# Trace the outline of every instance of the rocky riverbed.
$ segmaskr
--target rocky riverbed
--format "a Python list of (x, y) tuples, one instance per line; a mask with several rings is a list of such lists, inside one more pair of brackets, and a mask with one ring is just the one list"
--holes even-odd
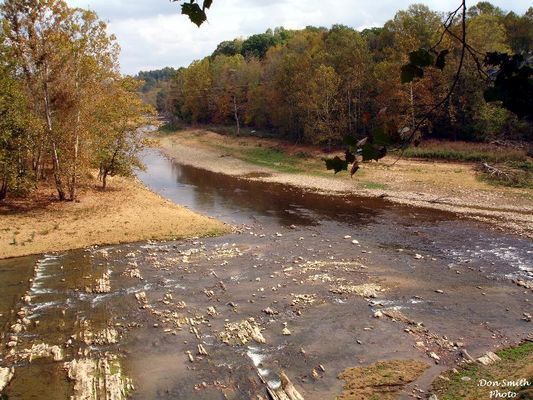
[[(487, 356), (488, 351), (514, 344), (531, 335), (531, 267), (533, 260), (530, 240), (489, 231), (482, 225), (461, 221), (448, 214), (434, 214), (412, 208), (387, 208), (387, 204), (372, 207), (357, 199), (326, 200), (296, 192), (283, 192), (236, 181), (221, 187), (219, 179), (205, 177), (197, 183), (182, 171), (178, 183), (184, 200), (191, 199), (189, 206), (234, 224), (235, 233), (218, 238), (118, 245), (0, 261), (0, 323), (2, 327), (0, 358), (0, 387), (9, 398), (86, 399), (266, 399), (273, 396), (312, 399), (346, 398), (383, 389), (394, 398), (427, 398), (431, 381), (455, 365)], [(354, 387), (353, 377), (371, 372), (389, 367), (398, 372), (381, 385), (370, 382)], [(174, 189), (168, 183), (161, 192), (172, 198)]]

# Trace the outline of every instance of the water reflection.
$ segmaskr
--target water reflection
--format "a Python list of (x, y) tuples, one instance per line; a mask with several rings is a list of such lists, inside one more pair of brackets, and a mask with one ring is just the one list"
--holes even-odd
[(285, 225), (315, 225), (324, 218), (356, 224), (367, 224), (372, 222), (388, 208), (385, 201), (378, 199), (360, 199), (346, 198), (341, 201), (337, 198), (308, 193), (280, 184), (250, 181), (177, 164), (166, 158), (154, 149), (149, 149), (142, 155), (148, 170), (138, 173), (139, 178), (148, 186), (172, 200), (196, 211), (234, 223), (249, 223), (253, 222), (274, 223)]

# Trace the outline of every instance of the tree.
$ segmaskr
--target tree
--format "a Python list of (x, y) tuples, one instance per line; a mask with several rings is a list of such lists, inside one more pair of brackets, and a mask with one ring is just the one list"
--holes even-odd
[(212, 81), (211, 77), (210, 62), (207, 58), (203, 60), (193, 62), (183, 73), (183, 103), (182, 112), (191, 123), (204, 122), (209, 122), (210, 99), (209, 95)]
[(51, 155), (55, 185), (60, 200), (75, 200), (78, 178), (88, 164), (82, 162), (89, 159), (87, 136), (91, 128), (86, 122), (84, 107), (90, 104), (92, 92), (102, 83), (118, 74), (117, 60), (118, 48), (113, 37), (106, 34), (106, 26), (93, 12), (70, 8), (63, 0), (6, 0), (1, 9), (5, 20), (4, 29), (8, 45), (21, 72), (21, 78), (36, 114), (40, 117), (45, 128), (34, 149), (34, 167), (36, 176), (40, 176), (44, 168), (46, 153)]
[(93, 106), (93, 118), (91, 122), (95, 128), (92, 140), (94, 148), (93, 152), (92, 165), (99, 169), (99, 178), (102, 183), (102, 188), (106, 190), (108, 177), (117, 175), (124, 176), (129, 176), (133, 175), (134, 168), (144, 168), (138, 157), (139, 152), (144, 148), (145, 143), (141, 128), (148, 123), (147, 115), (152, 112), (151, 107), (144, 104), (138, 96), (137, 92), (140, 86), (140, 82), (128, 77), (108, 82), (101, 92), (96, 96), (96, 100)]
[[(2, 127), (2, 166), (8, 166), (2, 176), (2, 188), (15, 187), (28, 170), (33, 170), (33, 182), (46, 178), (51, 168), (59, 200), (75, 200), (80, 179), (88, 175), (89, 169), (96, 165), (102, 171), (104, 183), (108, 175), (130, 174), (133, 167), (139, 164), (135, 154), (142, 146), (141, 138), (136, 135), (139, 124), (147, 122), (143, 115), (147, 110), (137, 95), (139, 80), (120, 78), (118, 63), (118, 46), (114, 37), (107, 34), (106, 24), (100, 20), (94, 12), (70, 7), (62, 0), (6, 0), (0, 7), (3, 20), (2, 57), (5, 53), (12, 64), (0, 62), (4, 92), (6, 118)], [(22, 111), (25, 118), (19, 118)]]
[(308, 117), (305, 122), (304, 133), (305, 136), (311, 143), (320, 144), (325, 142), (330, 150), (332, 143), (339, 141), (339, 96), (338, 96), (341, 80), (333, 67), (321, 64), (309, 78), (308, 83), (304, 92), (305, 99), (302, 99), (302, 103), (304, 103), (308, 113)]
[(30, 108), (22, 86), (14, 77), (14, 70), (6, 53), (2, 37), (0, 37), (0, 201), (5, 199), (10, 191), (16, 194), (23, 194), (29, 191), (34, 186), (35, 178), (27, 161), (31, 158), (32, 141), (34, 140), (33, 133), (39, 129)]
[(327, 60), (341, 80), (337, 96), (338, 106), (341, 108), (338, 129), (352, 135), (357, 135), (362, 128), (361, 119), (363, 112), (368, 105), (367, 103), (371, 69), (370, 55), (366, 41), (359, 32), (347, 27), (335, 24), (329, 31), (325, 40), (325, 46), (327, 50)]
[[(510, 51), (531, 48), (532, 39), (530, 33), (533, 10), (521, 16), (505, 12), (485, 1), (469, 8), (463, 0), (455, 10), (445, 15), (437, 14), (424, 5), (416, 4), (400, 11), (381, 28), (372, 28), (359, 33), (347, 27), (337, 25), (330, 29), (310, 27), (300, 31), (284, 31), (283, 39), (277, 40), (278, 33), (270, 31), (244, 40), (242, 54), (253, 54), (261, 72), (260, 84), (250, 90), (246, 103), (239, 106), (248, 110), (247, 122), (299, 140), (319, 142), (324, 138), (332, 144), (340, 144), (342, 136), (348, 136), (349, 147), (346, 159), (337, 165), (347, 167), (347, 160), (355, 160), (355, 152), (365, 160), (377, 160), (385, 155), (390, 145), (403, 151), (409, 145), (417, 145), (423, 136), (430, 136), (482, 140), (494, 137), (530, 138), (532, 130), (527, 121), (532, 119), (532, 56), (524, 54), (507, 55)], [(211, 88), (217, 88), (218, 76), (212, 75)], [(324, 101), (334, 92), (334, 102)]]
[(19, 66), (22, 70), (27, 90), (38, 113), (45, 123), (46, 128), (36, 150), (36, 159), (35, 166), (37, 176), (42, 168), (42, 158), (47, 146), (51, 147), (55, 184), (60, 200), (64, 200), (66, 196), (62, 174), (63, 167), (59, 147), (62, 141), (61, 133), (55, 123), (56, 108), (68, 104), (62, 100), (62, 79), (65, 75), (65, 60), (69, 59), (66, 55), (70, 12), (65, 2), (52, 0), (40, 0), (31, 4), (25, 1), (15, 0), (6, 0), (2, 6), (2, 13), (5, 20), (4, 29), (6, 38)]

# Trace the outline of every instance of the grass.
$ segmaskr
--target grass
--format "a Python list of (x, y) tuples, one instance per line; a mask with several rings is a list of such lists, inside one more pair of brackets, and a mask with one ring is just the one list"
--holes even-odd
[(278, 149), (273, 148), (253, 147), (251, 148), (243, 149), (237, 157), (249, 163), (270, 168), (279, 172), (294, 173), (298, 173), (303, 172), (303, 169), (298, 165), (302, 159), (296, 156), (291, 156)]
[(405, 150), (404, 157), (409, 158), (435, 159), (440, 160), (467, 162), (488, 162), (493, 163), (510, 162), (526, 162), (528, 159), (526, 150), (517, 148), (507, 147), (486, 143), (476, 143), (457, 141), (455, 142), (447, 141), (425, 140), (417, 147), (411, 147)]
[[(444, 379), (437, 379), (433, 385), (433, 391), (440, 400), (466, 400), (489, 399), (491, 391), (496, 389), (503, 394), (509, 391), (516, 393), (515, 399), (533, 399), (533, 357), (533, 342), (525, 342), (517, 346), (499, 351), (496, 353), (502, 360), (487, 367), (477, 363), (467, 364), (456, 373), (449, 371), (443, 375)], [(510, 385), (505, 385), (503, 381), (526, 379), (531, 385), (518, 387)], [(502, 386), (496, 388), (479, 385), (482, 380), (501, 382)]]
[(368, 182), (361, 182), (363, 187), (366, 189), (385, 190), (388, 188), (386, 184), (381, 184), (381, 183), (366, 181)]

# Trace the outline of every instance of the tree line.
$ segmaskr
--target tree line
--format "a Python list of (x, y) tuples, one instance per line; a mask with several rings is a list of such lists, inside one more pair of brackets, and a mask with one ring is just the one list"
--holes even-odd
[[(411, 127), (424, 115), (431, 113), (419, 129), (427, 136), (450, 139), (479, 140), (502, 138), (521, 140), (533, 140), (531, 121), (518, 117), (498, 102), (486, 102), (484, 94), (490, 84), (480, 65), (488, 52), (520, 54), (530, 63), (533, 44), (533, 7), (522, 15), (501, 10), (486, 1), (469, 8), (465, 19), (469, 53), (462, 60), (461, 43), (453, 38), (462, 34), (460, 21), (450, 23), (448, 36), (441, 33), (446, 16), (418, 3), (399, 12), (382, 27), (359, 31), (343, 25), (335, 25), (330, 28), (308, 27), (302, 30), (275, 29), (243, 39), (221, 42), (211, 55), (177, 70), (157, 99), (157, 109), (172, 119), (189, 123), (234, 124), (237, 131), (243, 125), (270, 131), (293, 140), (328, 146), (341, 143), (346, 136), (366, 137), (379, 113), (385, 110), (390, 124), (398, 128)], [(446, 63), (441, 68), (429, 67), (420, 78), (402, 84), (402, 69), (409, 60), (409, 54), (421, 48), (430, 49), (437, 43), (446, 50)], [(438, 108), (433, 107), (447, 94), (460, 62), (463, 66), (451, 96)]]
[(108, 177), (117, 174), (127, 175), (132, 173), (132, 167), (140, 165), (136, 153), (142, 145), (139, 128), (146, 123), (146, 113), (151, 110), (140, 100), (138, 93), (140, 81), (120, 75), (118, 61), (119, 47), (114, 36), (107, 34), (106, 25), (93, 11), (69, 7), (64, 0), (5, 0), (0, 6), (0, 116), (0, 200), (5, 199), (8, 194), (23, 195), (30, 193), (42, 182), (52, 182), (60, 200), (75, 200), (80, 182), (88, 177), (90, 172), (98, 171), (104, 189)]

